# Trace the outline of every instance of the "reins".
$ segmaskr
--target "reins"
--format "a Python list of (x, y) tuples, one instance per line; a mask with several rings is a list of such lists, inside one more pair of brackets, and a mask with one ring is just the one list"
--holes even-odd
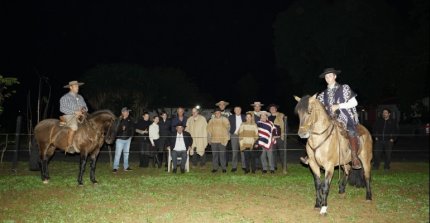
[[(307, 143), (307, 144), (311, 149), (315, 151), (316, 150), (326, 142), (331, 135), (332, 131), (333, 133), (334, 127), (335, 126), (332, 122), (331, 124), (331, 128), (332, 127), (329, 133), (322, 142), (315, 147), (312, 147), (309, 142), (309, 139)], [(318, 134), (315, 135), (321, 135), (325, 133), (330, 127), (330, 125), (327, 129), (322, 132)], [(313, 134), (314, 134), (314, 132), (310, 133)]]

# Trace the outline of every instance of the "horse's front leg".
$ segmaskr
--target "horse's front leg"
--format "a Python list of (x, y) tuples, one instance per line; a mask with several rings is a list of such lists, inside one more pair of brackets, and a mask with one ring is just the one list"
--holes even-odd
[(339, 171), (343, 170), (343, 175), (339, 183), (339, 194), (340, 194), (344, 195), (346, 188), (346, 186), (348, 178), (350, 166), (348, 164), (346, 165), (341, 166), (343, 167), (339, 167)]
[(333, 174), (334, 167), (329, 167), (331, 168), (325, 168), (326, 172), (325, 173), (325, 177), (324, 182), (322, 185), (322, 198), (321, 202), (322, 206), (320, 212), (321, 215), (326, 215), (327, 213), (327, 207), (328, 207), (327, 203), (330, 187), (330, 185)]
[(314, 208), (321, 208), (322, 195), (321, 191), (321, 186), (320, 169), (318, 165), (312, 160), (310, 160), (309, 165), (311, 170), (313, 174), (314, 179), (314, 183), (316, 194), (316, 202)]
[(40, 160), (41, 178), (43, 182), (43, 183), (47, 184), (49, 180), (48, 165), (48, 160), (44, 158)]
[(93, 184), (97, 184), (98, 183), (95, 176), (96, 164), (97, 158), (97, 154), (99, 153), (93, 153), (90, 157), (91, 160), (90, 165), (91, 169), (90, 170), (90, 179)]
[(78, 182), (79, 186), (82, 186), (83, 184), (83, 176), (85, 169), (87, 157), (87, 154), (81, 154), (80, 159), (80, 166), (79, 171)]

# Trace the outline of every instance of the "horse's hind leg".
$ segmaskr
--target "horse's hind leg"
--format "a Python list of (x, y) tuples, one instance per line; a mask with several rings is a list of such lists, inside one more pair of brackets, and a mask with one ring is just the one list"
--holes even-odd
[(85, 169), (87, 157), (87, 154), (83, 153), (81, 153), (80, 160), (80, 166), (78, 178), (78, 182), (79, 186), (82, 186), (83, 184), (83, 176)]
[(364, 172), (365, 183), (366, 187), (366, 199), (367, 201), (371, 201), (372, 199), (372, 195), (370, 182), (371, 178), (371, 166), (369, 161), (369, 165), (365, 165), (363, 168)]
[(40, 154), (41, 176), (42, 180), (45, 184), (48, 183), (49, 177), (48, 163), (50, 158), (53, 154), (55, 150), (55, 147), (51, 146), (47, 146), (44, 148), (46, 148), (45, 150), (41, 150)]

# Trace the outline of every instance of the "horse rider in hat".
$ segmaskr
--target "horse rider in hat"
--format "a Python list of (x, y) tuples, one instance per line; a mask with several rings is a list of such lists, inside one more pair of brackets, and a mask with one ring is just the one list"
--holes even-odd
[[(320, 78), (324, 78), (327, 83), (327, 89), (320, 93), (317, 98), (321, 101), (329, 115), (340, 123), (347, 130), (348, 138), (350, 143), (352, 166), (353, 169), (358, 169), (362, 168), (360, 161), (358, 158), (359, 142), (357, 131), (357, 126), (359, 122), (356, 107), (358, 103), (356, 99), (357, 94), (346, 84), (342, 85), (336, 82), (337, 75), (338, 75), (342, 72), (333, 68), (326, 68), (319, 76)], [(301, 161), (307, 165), (307, 157), (301, 157)]]
[(67, 144), (68, 152), (79, 152), (73, 145), (73, 137), (75, 133), (78, 128), (78, 119), (82, 116), (88, 111), (88, 108), (83, 97), (79, 93), (78, 95), (79, 90), (79, 86), (83, 85), (84, 83), (79, 82), (75, 80), (69, 82), (68, 85), (65, 85), (64, 88), (69, 88), (69, 92), (62, 96), (60, 100), (60, 111), (64, 114), (62, 118), (66, 122), (66, 126), (71, 127), (68, 133), (68, 137)]

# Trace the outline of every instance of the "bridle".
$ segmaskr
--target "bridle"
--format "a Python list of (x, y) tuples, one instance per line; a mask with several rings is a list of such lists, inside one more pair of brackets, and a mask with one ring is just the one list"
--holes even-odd
[[(330, 129), (329, 133), (326, 136), (323, 141), (320, 142), (317, 146), (313, 147), (311, 145), (309, 142), (309, 140), (307, 141), (307, 145), (313, 150), (315, 151), (325, 143), (331, 135), (333, 131), (335, 126), (333, 122), (331, 120), (330, 125), (328, 125), (326, 129), (325, 129), (321, 132), (317, 132), (313, 131), (314, 124), (308, 124), (305, 126), (309, 126), (310, 131), (309, 132), (310, 135), (322, 135), (324, 134)], [(311, 120), (316, 120), (316, 112), (312, 112), (311, 110)], [(313, 123), (315, 123), (314, 121)]]

